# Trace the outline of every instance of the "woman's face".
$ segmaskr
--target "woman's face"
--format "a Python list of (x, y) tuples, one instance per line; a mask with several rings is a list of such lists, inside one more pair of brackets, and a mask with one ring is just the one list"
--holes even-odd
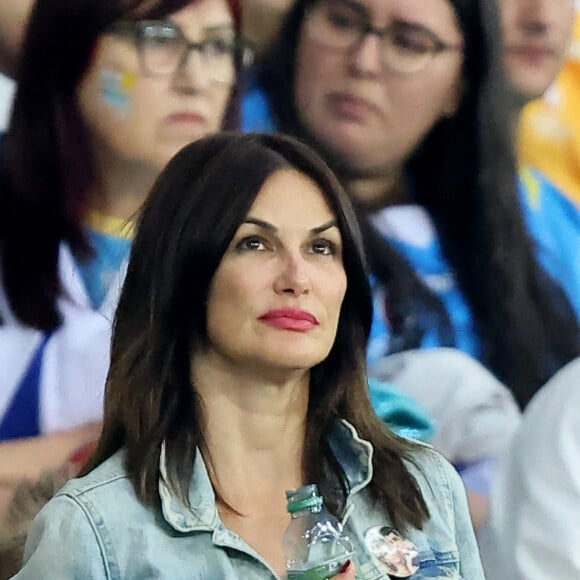
[(220, 366), (261, 372), (265, 369), (280, 371), (307, 370), (324, 360), (333, 346), (347, 282), (342, 260), (342, 239), (333, 214), (320, 189), (311, 179), (293, 170), (282, 170), (272, 175), (262, 187), (243, 224), (239, 227), (216, 272), (209, 291), (207, 306), (208, 347), (199, 356)]
[[(96, 152), (105, 155), (105, 160), (134, 163), (160, 170), (176, 152), (188, 143), (220, 129), (235, 80), (235, 70), (233, 64), (228, 68), (228, 55), (218, 53), (217, 58), (227, 59), (218, 81), (214, 73), (216, 67), (204, 61), (200, 52), (193, 50), (172, 72), (163, 58), (167, 47), (159, 48), (168, 40), (155, 36), (143, 43), (141, 53), (132, 32), (103, 34), (96, 46), (93, 61), (78, 90), (80, 108), (91, 135)], [(196, 0), (164, 21), (178, 26), (188, 43), (196, 43), (215, 40), (216, 47), (223, 40), (231, 45), (234, 38), (234, 25), (226, 0)], [(164, 69), (162, 74), (156, 74), (143, 68), (148, 62)], [(163, 29), (147, 28), (148, 35)], [(148, 52), (144, 59), (145, 44)]]
[[(295, 84), (295, 99), (300, 120), (313, 137), (340, 160), (357, 176), (378, 175), (402, 164), (441, 117), (454, 115), (461, 96), (462, 34), (449, 0), (320, 0), (303, 24), (298, 45)], [(339, 50), (329, 40), (330, 36), (343, 35), (344, 29), (357, 22), (371, 24), (376, 30), (391, 26), (392, 35), (367, 34), (361, 42)], [(420, 70), (404, 73), (394, 70), (393, 64), (407, 66), (413, 54), (428, 53)], [(391, 64), (385, 62), (386, 43), (390, 43)], [(442, 50), (426, 50), (442, 43), (449, 47)]]

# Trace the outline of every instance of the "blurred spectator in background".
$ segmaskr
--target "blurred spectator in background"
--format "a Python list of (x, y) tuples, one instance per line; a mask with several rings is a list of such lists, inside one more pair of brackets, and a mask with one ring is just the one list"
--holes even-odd
[(21, 567), (25, 542), (31, 522), (40, 510), (61, 488), (71, 477), (75, 477), (87, 461), (95, 446), (95, 442), (89, 442), (78, 449), (70, 456), (64, 464), (56, 469), (46, 471), (37, 480), (23, 480), (14, 490), (6, 513), (0, 512), (0, 580), (7, 580), (16, 574)]
[(529, 239), (527, 213), (521, 207), (528, 197), (518, 195), (512, 128), (516, 111), (503, 80), (499, 13), (494, 2), (464, 3), (441, 0), (369, 0), (353, 3), (343, 0), (299, 0), (288, 15), (279, 40), (263, 62), (259, 79), (278, 129), (306, 138), (324, 153), (360, 206), (360, 213), (375, 282), (376, 314), (369, 355), (371, 363), (390, 353), (420, 346), (455, 346), (482, 360), (513, 392), (522, 407), (557, 369), (577, 355), (579, 331), (572, 300), (580, 309), (575, 273), (579, 261), (538, 239), (539, 248)]
[[(580, 249), (580, 208), (566, 196), (566, 188), (562, 180), (557, 181), (559, 188), (549, 181), (561, 167), (568, 167), (566, 180), (570, 178), (580, 159), (573, 150), (573, 138), (562, 148), (554, 141), (546, 148), (537, 148), (543, 129), (549, 127), (554, 138), (556, 110), (570, 117), (571, 123), (567, 128), (560, 121), (558, 131), (571, 131), (574, 124), (580, 128), (579, 108), (574, 103), (580, 104), (580, 79), (576, 86), (568, 85), (563, 93), (558, 88), (560, 81), (550, 89), (563, 65), (568, 52), (575, 16), (574, 0), (499, 0), (502, 10), (505, 45), (505, 65), (517, 113), (527, 103), (545, 94), (545, 99), (531, 103), (531, 109), (525, 109), (521, 122), (523, 134), (519, 143), (524, 149), (529, 146), (536, 152), (533, 157), (524, 154), (521, 159), (521, 179), (525, 193), (523, 206), (528, 226), (537, 246), (540, 259), (554, 278), (563, 281), (577, 314), (580, 310), (580, 261), (577, 256)], [(556, 97), (564, 107), (553, 109), (546, 103)], [(575, 78), (569, 65), (564, 70), (562, 79)], [(548, 178), (542, 173), (549, 167)]]
[(513, 439), (510, 449), (500, 467), (492, 492), (490, 526), (485, 532), (492, 532), (491, 538), (495, 549), (491, 554), (484, 550), (487, 577), (491, 579), (508, 578), (512, 580), (577, 580), (580, 576), (580, 558), (578, 550), (580, 535), (578, 523), (580, 516), (580, 422), (577, 417), (580, 406), (580, 358), (569, 364), (553, 377), (534, 398), (524, 413), (523, 423)]
[(32, 13), (18, 68), (18, 88), (10, 123), (0, 151), (0, 238), (2, 283), (0, 293), (0, 442), (0, 481), (4, 489), (23, 476), (35, 475), (45, 468), (58, 466), (78, 444), (98, 436), (104, 381), (108, 367), (111, 320), (131, 243), (132, 219), (164, 164), (186, 143), (225, 127), (238, 127), (238, 99), (236, 81), (246, 53), (240, 38), (240, 14), (236, 0), (165, 0), (133, 2), (129, 11), (121, 0), (102, 0), (80, 3), (73, 0), (38, 0)]
[[(545, 2), (551, 11), (560, 11), (566, 18), (555, 31), (569, 30), (574, 21), (573, 35), (562, 71), (554, 83), (554, 75), (547, 79), (551, 87), (547, 90), (541, 85), (537, 91), (530, 91), (529, 97), (536, 99), (525, 107), (520, 124), (519, 143), (520, 158), (523, 165), (535, 167), (544, 173), (562, 192), (573, 200), (576, 205), (580, 205), (580, 28), (579, 3), (572, 0), (562, 0), (558, 2)], [(556, 37), (548, 45), (551, 49), (557, 41)], [(527, 57), (533, 62), (534, 56), (533, 52)], [(571, 15), (573, 3), (575, 15)], [(555, 26), (551, 26), (552, 37)], [(542, 59), (540, 53), (535, 60)], [(543, 29), (536, 25), (536, 30)]]
[[(369, 353), (370, 363), (378, 366), (385, 355), (417, 347), (456, 346), (483, 359), (524, 401), (569, 353), (573, 324), (552, 305), (552, 291), (561, 292), (538, 267), (520, 212), (507, 96), (501, 74), (499, 17), (493, 2), (466, 3), (443, 0), (368, 0), (360, 2), (300, 0), (289, 12), (278, 41), (264, 59), (258, 73), (258, 88), (278, 129), (308, 139), (330, 162), (357, 203), (375, 286), (375, 320)], [(471, 399), (472, 410), (497, 416), (497, 425), (489, 425), (505, 434), (504, 443), (517, 424), (517, 409), (504, 387), (488, 373), (484, 380), (491, 384), (484, 404), (478, 396)], [(463, 354), (447, 349), (438, 353), (449, 368), (449, 387), (470, 393), (469, 384), (477, 385), (484, 369)], [(441, 401), (457, 401), (429, 371), (435, 357), (430, 353), (415, 395), (429, 411), (442, 408)], [(554, 325), (562, 324), (555, 346), (543, 321), (549, 318)], [(496, 447), (468, 460), (473, 463), (495, 458), (501, 450)], [(449, 433), (443, 414), (435, 417), (437, 428)], [(400, 360), (401, 366), (420, 363), (421, 355)], [(462, 406), (464, 421), (473, 421), (474, 415)], [(398, 375), (390, 370), (387, 377), (397, 385)], [(537, 357), (537, 348), (546, 350), (546, 358)], [(505, 239), (510, 239), (510, 253), (504, 251)], [(564, 312), (570, 307), (561, 295)], [(502, 440), (485, 434), (488, 441)], [(489, 478), (486, 473), (483, 495)]]
[(20, 54), (27, 21), (33, 5), (33, 0), (0, 0), (0, 71), (7, 74), (12, 77), (15, 75)]

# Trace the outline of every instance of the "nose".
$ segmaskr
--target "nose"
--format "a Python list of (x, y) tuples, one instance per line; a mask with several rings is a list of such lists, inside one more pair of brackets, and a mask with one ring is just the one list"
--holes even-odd
[(201, 52), (194, 47), (190, 47), (184, 54), (175, 73), (174, 80), (174, 87), (186, 93), (193, 93), (206, 88), (211, 84), (210, 76), (207, 65), (204, 61)]
[(532, 0), (528, 2), (527, 1), (525, 9), (521, 10), (519, 15), (521, 28), (528, 33), (536, 35), (541, 35), (546, 33), (550, 25), (550, 7), (549, 2), (554, 2), (554, 0)]
[(363, 77), (374, 77), (379, 76), (383, 68), (382, 47), (382, 39), (376, 34), (369, 33), (364, 36), (359, 43), (354, 46), (348, 58), (351, 70), (355, 75)]
[(303, 295), (309, 293), (312, 287), (311, 284), (310, 267), (302, 255), (288, 253), (281, 258), (280, 269), (276, 277), (274, 284), (274, 289), (276, 293), (281, 294)]

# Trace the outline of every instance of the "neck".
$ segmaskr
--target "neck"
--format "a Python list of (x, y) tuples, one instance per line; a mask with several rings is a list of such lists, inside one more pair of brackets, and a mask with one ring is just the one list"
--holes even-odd
[(205, 417), (204, 437), (209, 457), (207, 463), (219, 497), (240, 514), (267, 509), (285, 512), (284, 490), (303, 485), (302, 465), (308, 397), (309, 373), (304, 372), (266, 379), (259, 374), (227, 368), (225, 364), (217, 365), (204, 359), (193, 363), (192, 381), (201, 400)]
[(92, 208), (106, 215), (123, 219), (129, 219), (133, 218), (149, 193), (158, 174), (158, 170), (144, 164), (120, 159), (113, 159), (109, 154), (105, 162), (97, 153), (98, 191), (94, 192)]
[(410, 196), (407, 184), (403, 174), (402, 167), (385, 174), (375, 176), (363, 177), (358, 177), (347, 180), (347, 189), (358, 201), (371, 211), (376, 211), (388, 206), (405, 204), (410, 202)]

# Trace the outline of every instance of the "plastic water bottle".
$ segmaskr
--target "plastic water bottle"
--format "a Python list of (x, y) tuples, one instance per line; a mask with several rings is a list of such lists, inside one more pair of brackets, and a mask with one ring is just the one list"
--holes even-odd
[(348, 537), (343, 532), (342, 524), (325, 509), (323, 500), (316, 485), (312, 484), (286, 492), (288, 511), (292, 517), (284, 536), (284, 550), (288, 580), (326, 580), (338, 574), (346, 561), (353, 559), (355, 551)]

